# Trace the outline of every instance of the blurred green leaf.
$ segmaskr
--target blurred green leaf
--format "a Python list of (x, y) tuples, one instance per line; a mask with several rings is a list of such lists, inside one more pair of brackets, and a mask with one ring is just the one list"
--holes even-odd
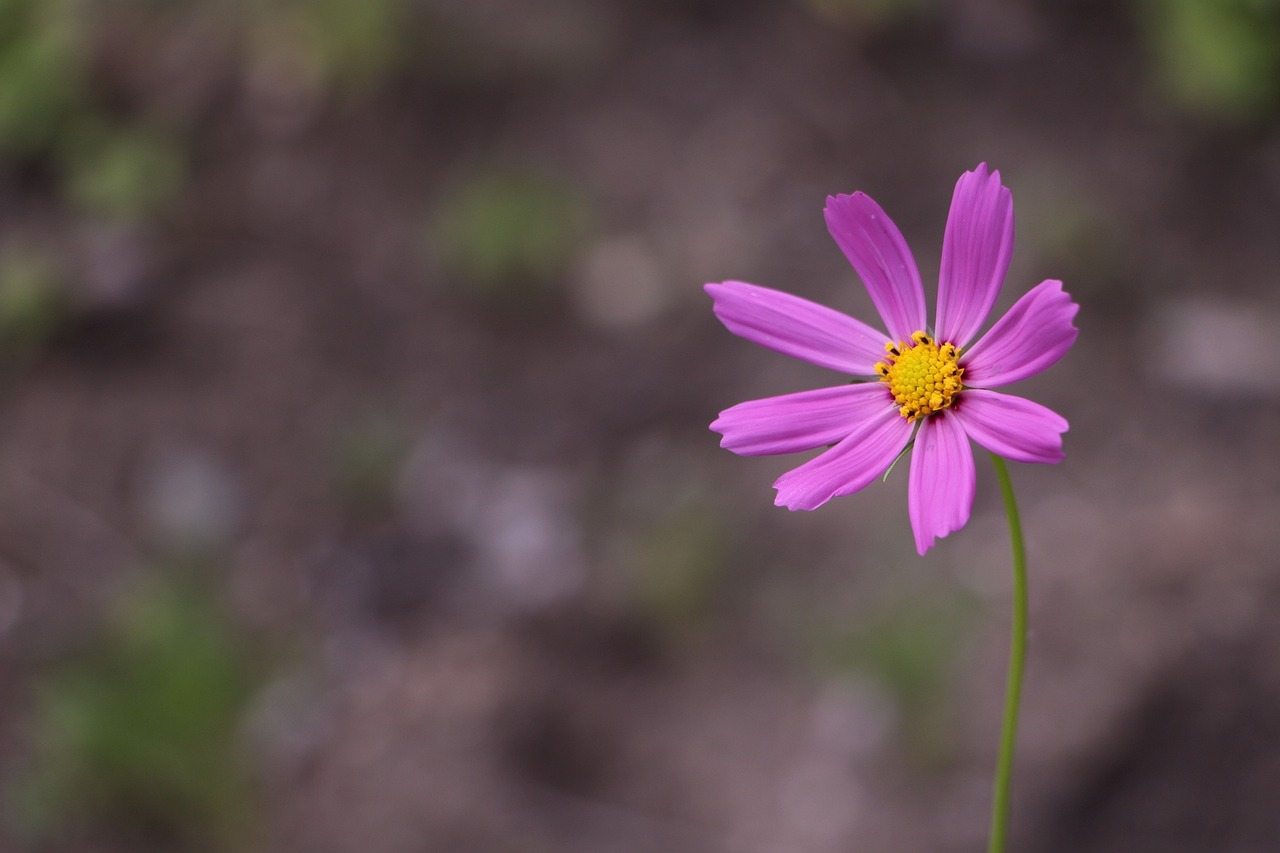
[(251, 31), (251, 40), (259, 50), (290, 63), (301, 63), (319, 86), (356, 94), (361, 94), (375, 88), (411, 58), (409, 37), (415, 31), (409, 25), (411, 6), (408, 0), (252, 0), (243, 6)]
[(698, 506), (687, 506), (638, 533), (633, 573), (634, 593), (640, 607), (666, 636), (676, 639), (683, 638), (701, 626), (715, 602), (726, 578), (727, 550), (723, 529), (708, 512)]
[(147, 577), (121, 601), (97, 648), (51, 669), (35, 688), (33, 769), (12, 787), (9, 804), (18, 822), (35, 839), (51, 840), (87, 826), (110, 827), (114, 834), (159, 836), (176, 849), (238, 848), (253, 798), (238, 735), (240, 716), (254, 681), (249, 653), (207, 592), (189, 579), (175, 580), (154, 576)]
[(444, 265), (461, 276), (482, 295), (495, 297), (512, 296), (530, 298), (544, 295), (549, 284), (564, 273), (583, 236), (587, 219), (587, 207), (583, 198), (566, 183), (538, 172), (484, 172), (468, 181), (440, 204), (432, 221), (433, 241)]
[(9, 357), (22, 356), (38, 349), (63, 327), (70, 315), (66, 283), (63, 273), (48, 255), (32, 249), (10, 249), (0, 254), (0, 351)]
[(938, 730), (937, 709), (948, 706), (942, 700), (970, 621), (972, 602), (966, 597), (945, 597), (934, 594), (926, 597), (908, 596), (893, 600), (850, 625), (824, 625), (817, 630), (815, 652), (819, 668), (840, 673), (853, 673), (876, 682), (893, 700), (899, 712), (903, 737), (922, 758), (938, 758), (947, 748)]
[(376, 513), (387, 510), (393, 502), (395, 486), (407, 449), (407, 440), (401, 425), (391, 416), (380, 413), (370, 413), (355, 418), (340, 431), (333, 450), (332, 464), (336, 487), (344, 500), (359, 512)]
[(312, 0), (299, 7), (310, 15), (316, 42), (315, 47), (334, 82), (358, 89), (370, 88), (380, 82), (403, 62), (408, 53), (405, 35), (408, 8), (404, 0)]
[(37, 153), (52, 144), (68, 118), (86, 107), (87, 95), (81, 62), (81, 32), (74, 4), (67, 0), (0, 0), (0, 152), (27, 156)]
[(1241, 119), (1258, 118), (1275, 112), (1280, 94), (1280, 4), (1274, 0), (1143, 0), (1138, 7), (1139, 26), (1151, 50), (1156, 76), (1167, 97), (1188, 111), (1221, 117)]
[(73, 206), (83, 213), (98, 218), (130, 222), (148, 219), (177, 196), (185, 179), (184, 153), (177, 142), (160, 133), (134, 126), (113, 126), (98, 122), (89, 122), (81, 125), (64, 145), (63, 166), (66, 191)]

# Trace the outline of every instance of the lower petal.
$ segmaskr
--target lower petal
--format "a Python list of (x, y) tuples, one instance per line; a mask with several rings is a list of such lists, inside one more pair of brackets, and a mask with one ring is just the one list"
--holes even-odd
[(1061, 434), (1068, 430), (1068, 422), (1048, 408), (1024, 398), (981, 389), (967, 389), (962, 392), (954, 409), (955, 416), (970, 438), (986, 450), (1014, 461), (1036, 463), (1057, 463), (1063, 458)]
[(813, 510), (835, 497), (858, 492), (887, 469), (910, 440), (912, 425), (891, 405), (885, 405), (882, 411), (875, 414), (836, 445), (803, 465), (786, 473), (774, 483), (777, 493), (775, 504), (794, 510)]
[(922, 556), (933, 546), (937, 537), (943, 537), (963, 526), (969, 518), (976, 487), (974, 459), (965, 431), (954, 415), (945, 411), (922, 420), (913, 448), (909, 484), (909, 513), (918, 551)]
[(883, 382), (850, 384), (744, 402), (722, 412), (709, 428), (722, 434), (721, 446), (741, 455), (756, 456), (798, 452), (834, 444), (856, 431), (884, 409), (894, 410), (891, 397)]
[(1035, 375), (1058, 361), (1074, 343), (1079, 331), (1071, 323), (1079, 307), (1063, 289), (1060, 281), (1046, 280), (1019, 299), (1001, 319), (979, 340), (971, 346), (961, 359), (965, 372), (963, 381), (966, 386), (983, 388), (1004, 385)]

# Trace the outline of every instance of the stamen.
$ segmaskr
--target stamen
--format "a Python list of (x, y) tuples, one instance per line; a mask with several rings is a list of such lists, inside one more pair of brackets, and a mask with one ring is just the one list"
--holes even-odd
[(911, 422), (951, 406), (962, 387), (961, 379), (964, 371), (958, 364), (959, 350), (953, 343), (944, 343), (940, 346), (923, 330), (912, 334), (910, 343), (904, 341), (886, 343), (887, 358), (875, 365), (875, 371), (889, 387), (903, 417)]

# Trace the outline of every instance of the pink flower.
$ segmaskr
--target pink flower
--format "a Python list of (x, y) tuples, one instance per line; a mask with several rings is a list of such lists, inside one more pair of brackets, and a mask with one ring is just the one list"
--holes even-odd
[(980, 338), (976, 336), (997, 297), (1012, 254), (1014, 235), (1012, 196), (984, 163), (957, 182), (945, 231), (935, 321), (929, 330), (921, 275), (900, 231), (873, 200), (861, 192), (827, 198), (825, 217), (830, 232), (863, 281), (889, 333), (828, 308), (786, 293), (737, 281), (706, 284), (717, 316), (731, 332), (774, 350), (856, 377), (853, 383), (746, 402), (723, 411), (710, 428), (724, 435), (721, 446), (741, 455), (769, 455), (828, 448), (775, 481), (776, 505), (811, 511), (834, 497), (858, 492), (886, 470), (909, 445), (913, 445), (909, 479), (909, 513), (919, 554), (968, 521), (975, 492), (974, 458), (968, 439), (1003, 457), (1021, 462), (1055, 463), (1063, 459), (1061, 434), (1069, 428), (1066, 420), (1041, 404), (992, 390), (1039, 373), (1061, 359), (1079, 334), (1071, 322), (1078, 309), (1057, 280), (1046, 280), (1028, 292)]

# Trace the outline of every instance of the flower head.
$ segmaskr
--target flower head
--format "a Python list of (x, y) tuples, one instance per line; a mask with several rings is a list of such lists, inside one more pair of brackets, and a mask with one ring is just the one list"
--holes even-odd
[(1071, 323), (1078, 309), (1057, 280), (1046, 280), (1025, 294), (981, 338), (977, 335), (996, 300), (1012, 255), (1014, 228), (1012, 197), (999, 175), (982, 164), (958, 179), (945, 230), (934, 325), (928, 326), (924, 292), (918, 268), (899, 230), (872, 199), (862, 193), (828, 197), (825, 216), (829, 231), (863, 281), (887, 332), (797, 296), (737, 281), (706, 284), (716, 315), (731, 332), (779, 352), (855, 377), (852, 383), (742, 403), (722, 412), (711, 428), (723, 435), (721, 446), (743, 455), (769, 455), (828, 448), (775, 481), (777, 505), (811, 511), (834, 497), (859, 491), (887, 469), (909, 445), (912, 449), (909, 479), (909, 513), (918, 551), (923, 555), (939, 538), (962, 527), (969, 518), (976, 483), (970, 439), (997, 455), (1022, 462), (1060, 462), (1067, 421), (1049, 409), (1027, 399), (991, 390), (1041, 372), (1064, 356), (1079, 332)]

